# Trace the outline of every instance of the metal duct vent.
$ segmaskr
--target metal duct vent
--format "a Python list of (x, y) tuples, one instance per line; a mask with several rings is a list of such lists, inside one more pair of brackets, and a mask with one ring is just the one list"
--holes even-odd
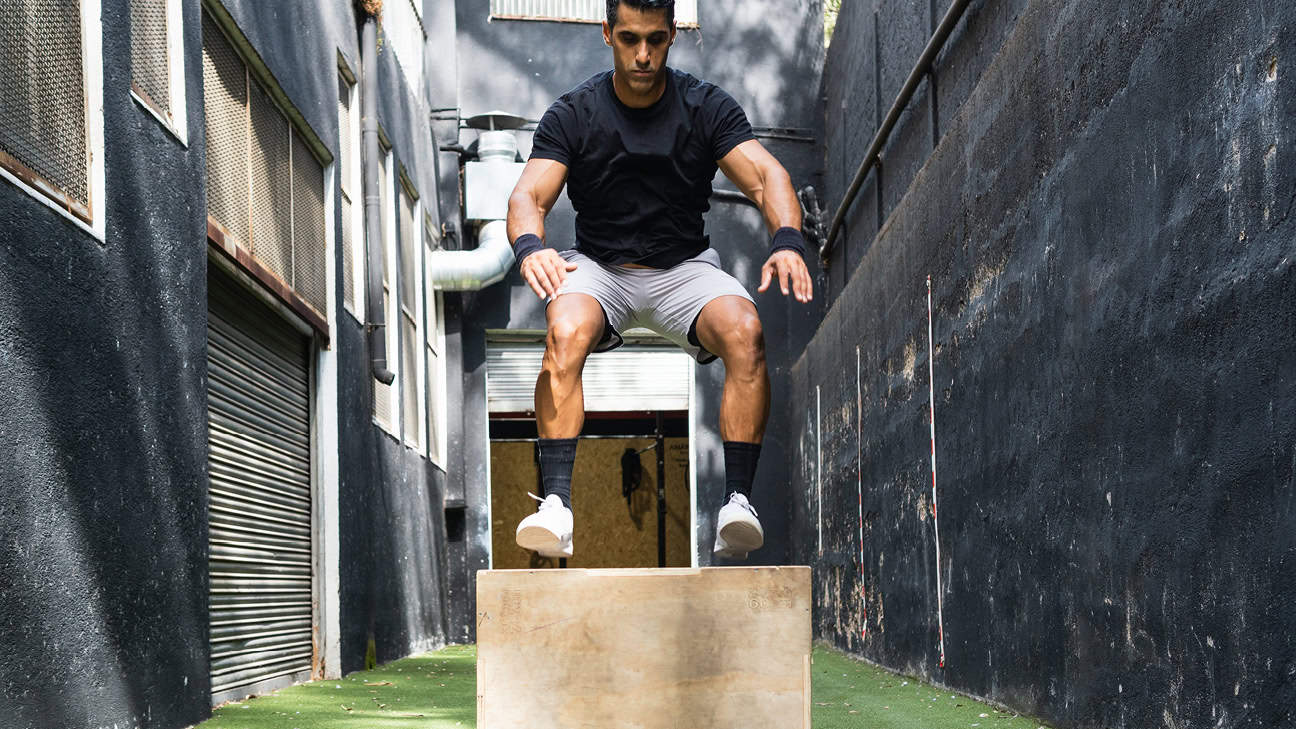
[(80, 3), (72, 0), (7, 0), (0, 8), (0, 93), (0, 165), (64, 205), (77, 216), (89, 222), (89, 162)]
[(145, 101), (169, 119), (171, 111), (170, 90), (170, 62), (168, 44), (167, 9), (168, 0), (130, 0), (131, 28), (131, 70), (133, 90)]
[(327, 311), (325, 262), (322, 166), (267, 92), (251, 78), (245, 65), (213, 21), (203, 14), (205, 119), (207, 132), (208, 216), (320, 313)]

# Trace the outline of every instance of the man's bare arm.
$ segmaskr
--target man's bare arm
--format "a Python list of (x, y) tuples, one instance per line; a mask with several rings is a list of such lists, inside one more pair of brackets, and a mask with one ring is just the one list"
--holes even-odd
[[(554, 205), (567, 177), (568, 167), (557, 161), (545, 159), (531, 159), (526, 165), (509, 199), (507, 230), (510, 241), (515, 242), (521, 235), (532, 234), (544, 240), (544, 219)], [(521, 273), (538, 297), (553, 296), (565, 280), (567, 272), (575, 270), (576, 266), (563, 260), (553, 248), (543, 248), (523, 258), (519, 265)]]
[[(771, 234), (785, 227), (800, 230), (802, 221), (801, 208), (789, 175), (780, 163), (755, 139), (740, 144), (718, 161), (719, 168), (750, 199), (757, 204)], [(813, 294), (812, 280), (801, 255), (793, 250), (774, 251), (762, 267), (762, 279), (758, 292), (764, 292), (774, 278), (778, 278), (784, 295), (789, 294), (789, 284), (798, 301), (809, 302)]]

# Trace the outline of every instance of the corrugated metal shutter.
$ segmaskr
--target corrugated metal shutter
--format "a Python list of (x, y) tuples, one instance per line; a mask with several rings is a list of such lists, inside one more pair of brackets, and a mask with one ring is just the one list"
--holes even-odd
[[(594, 354), (587, 359), (582, 377), (586, 411), (688, 410), (691, 385), (688, 355), (675, 348), (627, 345), (612, 351)], [(518, 343), (492, 343), (487, 349), (487, 381), (488, 407), (491, 412), (534, 411), (534, 389), (540, 369), (544, 348), (542, 344)]]
[(309, 679), (312, 665), (313, 639), (312, 621), (311, 460), (309, 342), (273, 312), (215, 272), (209, 281), (208, 361), (211, 675), (213, 704)]

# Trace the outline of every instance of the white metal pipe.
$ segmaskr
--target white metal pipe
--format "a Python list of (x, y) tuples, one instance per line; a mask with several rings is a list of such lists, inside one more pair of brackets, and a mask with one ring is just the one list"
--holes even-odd
[(470, 291), (479, 290), (503, 279), (513, 265), (515, 260), (513, 248), (508, 238), (505, 220), (496, 220), (485, 223), (478, 236), (479, 243), (476, 249), (464, 251), (435, 251), (430, 254), (428, 263), (432, 282), (435, 289), (445, 291)]

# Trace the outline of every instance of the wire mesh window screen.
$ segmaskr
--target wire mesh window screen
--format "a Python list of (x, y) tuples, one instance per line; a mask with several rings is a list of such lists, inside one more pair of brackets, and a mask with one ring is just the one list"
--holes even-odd
[[(397, 360), (395, 347), (396, 337), (392, 336), (396, 328), (396, 321), (393, 315), (390, 281), (390, 270), (394, 257), (390, 255), (391, 204), (390, 189), (390, 154), (388, 150), (381, 150), (378, 174), (378, 185), (380, 201), (380, 245), (383, 251), (382, 302), (385, 319), (386, 346), (389, 369), (394, 370), (399, 369), (393, 365)], [(374, 417), (389, 433), (395, 430), (392, 408), (393, 385), (383, 384), (375, 378), (371, 378), (373, 389)]]
[(170, 87), (170, 55), (168, 43), (167, 5), (170, 0), (130, 0), (131, 28), (131, 64), (132, 88), (144, 101), (169, 118), (171, 110)]
[(432, 277), (431, 254), (437, 247), (437, 240), (428, 232), (434, 228), (428, 216), (425, 220), (425, 236), (424, 280), (426, 300), (424, 326), (424, 342), (427, 373), (427, 414), (428, 428), (427, 449), (429, 456), (441, 463), (444, 456), (441, 438), (445, 430), (443, 422), (444, 417), (445, 383), (446, 376), (442, 359), (444, 330), (440, 316), (442, 296), (434, 290)]
[(289, 126), (268, 96), (257, 84), (253, 83), (250, 89), (250, 113), (252, 140), (250, 151), (252, 193), (251, 251), (253, 255), (284, 281), (292, 285), (292, 244), (290, 187)]
[(3, 0), (0, 4), (0, 114), (0, 165), (59, 202), (83, 219), (89, 221), (89, 149), (80, 1), (76, 0)]
[[(490, 0), (490, 16), (502, 18), (557, 20), (589, 22), (602, 22), (606, 17), (606, 0)], [(697, 0), (676, 0), (675, 19), (677, 24), (694, 25), (698, 24), (698, 9)]]
[(422, 425), (418, 400), (420, 373), (418, 366), (420, 347), (420, 338), (417, 325), (412, 317), (402, 311), (401, 324), (402, 359), (401, 365), (402, 391), (402, 421), (405, 440), (418, 450), (422, 448)]
[(358, 278), (363, 270), (359, 257), (360, 247), (356, 243), (357, 237), (353, 207), (353, 176), (356, 170), (354, 156), (357, 146), (353, 138), (352, 85), (339, 73), (338, 82), (338, 107), (340, 136), (339, 149), (340, 204), (342, 217), (343, 275), (343, 302), (357, 315), (362, 310), (358, 295), (364, 289)]
[(304, 298), (322, 312), (327, 310), (327, 287), (324, 194), (324, 171), (300, 135), (294, 134), (292, 145), (293, 274), (292, 285)]
[(403, 182), (405, 178), (402, 174), (402, 183), (399, 187), (400, 213), (400, 297), (402, 309), (412, 316), (417, 309), (417, 271), (415, 265), (418, 242), (415, 225), (415, 199)]
[(206, 145), (206, 171), (208, 183), (208, 215), (240, 241), (250, 241), (250, 198), (247, 102), (247, 70), (232, 47), (207, 14), (202, 14)]
[(419, 243), (416, 228), (416, 199), (409, 186), (407, 177), (402, 170), (398, 192), (400, 223), (399, 232), (400, 236), (399, 293), (400, 300), (402, 371), (402, 425), (405, 438), (416, 447), (420, 447), (422, 437), (418, 398), (420, 374), (418, 366), (419, 353), (422, 346), (418, 322), (418, 282), (417, 255)]
[(207, 137), (208, 215), (259, 261), (319, 312), (327, 310), (323, 168), (305, 141), (261, 84), (252, 80), (246, 65), (217, 25), (203, 13), (205, 118)]

